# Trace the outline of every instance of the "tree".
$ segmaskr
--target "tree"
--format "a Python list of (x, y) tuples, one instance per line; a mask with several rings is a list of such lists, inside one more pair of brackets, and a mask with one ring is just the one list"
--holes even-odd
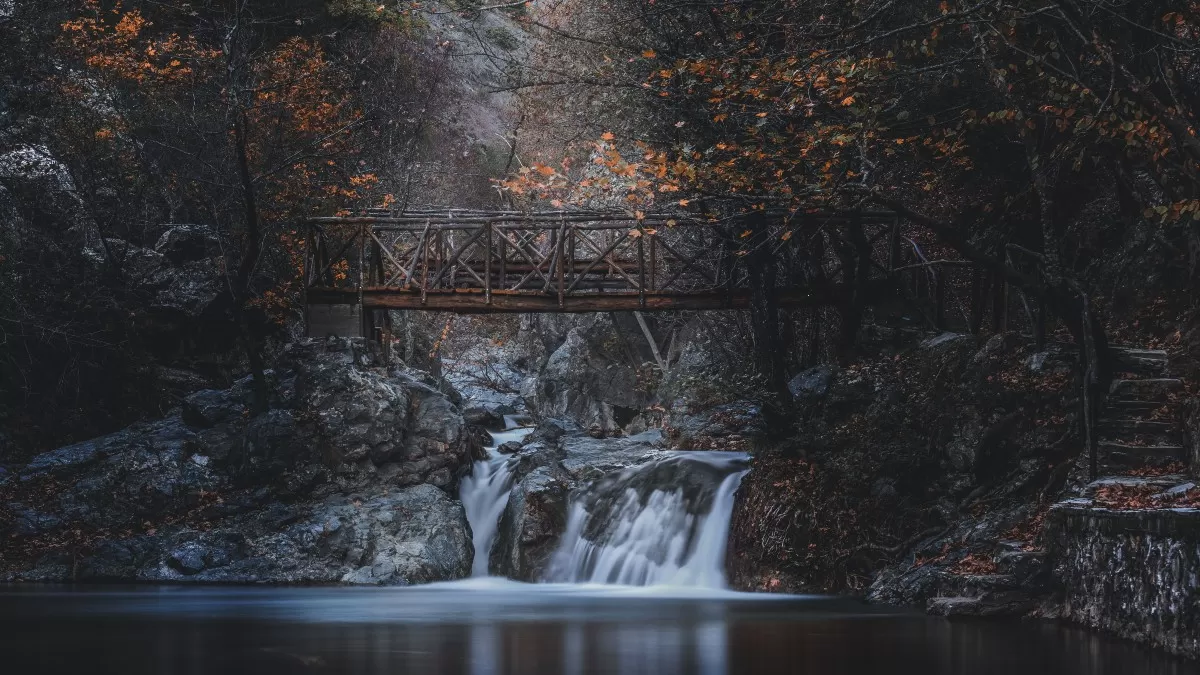
[[(379, 179), (367, 168), (369, 133), (380, 121), (369, 119), (351, 89), (355, 74), (348, 66), (329, 57), (322, 38), (305, 25), (327, 26), (330, 19), (356, 9), (353, 4), (215, 2), (182, 9), (157, 6), (104, 8), (95, 0), (86, 0), (81, 16), (63, 24), (60, 44), (64, 52), (85, 68), (59, 80), (64, 98), (79, 101), (74, 108), (95, 107), (97, 94), (113, 101), (76, 134), (120, 156), (117, 163), (137, 179), (158, 172), (166, 194), (191, 216), (216, 223), (237, 244), (224, 271), (234, 320), (238, 323), (255, 382), (256, 410), (266, 409), (268, 389), (264, 378), (262, 309), (284, 310), (297, 294), (302, 240), (292, 222), (316, 212), (369, 199)], [(370, 11), (365, 18), (379, 29), (395, 29), (400, 19), (391, 13)], [(128, 166), (144, 165), (145, 172), (132, 172)]]
[[(634, 137), (604, 139), (603, 162), (622, 176), (631, 204), (707, 204), (712, 210), (793, 212), (882, 206), (902, 214), (914, 228), (912, 233), (981, 265), (1050, 306), (1075, 336), (1093, 393), (1099, 395), (1110, 372), (1097, 282), (1125, 234), (1145, 225), (1161, 228), (1168, 239), (1194, 247), (1200, 230), (1200, 146), (1198, 140), (1200, 73), (1196, 59), (1200, 12), (1191, 0), (1147, 4), (999, 1), (722, 2), (702, 4), (656, 0), (618, 0), (605, 5), (621, 18), (600, 32), (621, 32), (639, 48), (608, 81), (618, 83), (638, 72), (645, 91), (659, 100), (658, 123)], [(770, 236), (743, 238), (744, 251), (785, 239), (808, 246), (807, 256), (838, 252), (847, 270), (862, 260), (862, 242), (851, 226), (821, 226), (818, 232), (805, 231), (803, 221), (776, 218)], [(535, 165), (510, 185), (517, 190), (562, 199), (598, 182), (577, 168)], [(843, 340), (851, 339), (861, 302), (841, 308)], [(586, 33), (564, 37), (566, 44), (592, 40)], [(577, 73), (577, 82), (602, 73)]]

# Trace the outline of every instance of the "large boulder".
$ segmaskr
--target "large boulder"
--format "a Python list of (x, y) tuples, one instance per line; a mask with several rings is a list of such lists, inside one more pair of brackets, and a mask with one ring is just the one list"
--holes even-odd
[(544, 571), (552, 556), (566, 527), (570, 480), (552, 467), (542, 466), (533, 470), (513, 486), (489, 559), (489, 567), (492, 572), (513, 579), (532, 582), (540, 580)]
[[(91, 580), (183, 581), (229, 583), (331, 583), (404, 585), (460, 578), (468, 575), (472, 558), (469, 529), (462, 506), (436, 487), (423, 485), (400, 489), (383, 486), (369, 495), (335, 495), (313, 504), (293, 505), (271, 502), (227, 519), (207, 531), (175, 526), (152, 535), (141, 535), (118, 541), (106, 541), (77, 563), (78, 579)], [(46, 574), (54, 569), (53, 561), (45, 561), (33, 574)]]
[(628, 344), (616, 325), (605, 315), (598, 316), (569, 330), (561, 344), (550, 354), (537, 378), (528, 380), (522, 392), (529, 409), (541, 418), (569, 418), (596, 435), (618, 433), (649, 405), (652, 396), (639, 377), (640, 364), (632, 363), (629, 355), (620, 353), (620, 346)]
[[(446, 493), (482, 448), (449, 397), (427, 384), (419, 372), (385, 368), (363, 340), (305, 340), (287, 347), (279, 369), (266, 374), (273, 385), (270, 411), (252, 416), (249, 377), (227, 390), (202, 390), (187, 397), (184, 405), (161, 420), (138, 424), (116, 433), (42, 454), (19, 471), (0, 509), (0, 536), (14, 535), (14, 554), (2, 562), (0, 579), (67, 580), (77, 576), (106, 579), (384, 583), (412, 583), (460, 576), (470, 569), (470, 536), (461, 505)], [(84, 551), (88, 565), (64, 564), (56, 550)]]

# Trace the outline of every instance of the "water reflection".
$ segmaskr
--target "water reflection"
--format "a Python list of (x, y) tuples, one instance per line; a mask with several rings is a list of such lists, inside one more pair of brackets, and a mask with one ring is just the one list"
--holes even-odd
[[(826, 599), (748, 600), (735, 596), (701, 599), (613, 593), (591, 596), (524, 589), (501, 602), (500, 593), (481, 591), (348, 592), (344, 589), (188, 590), (184, 592), (50, 593), (0, 592), (0, 651), (5, 673), (180, 673), (202, 675), (221, 673), (332, 673), (484, 675), (530, 675), (792, 673), (808, 675), (876, 675), (887, 672), (931, 675), (1200, 675), (1198, 667), (1087, 631), (1045, 623), (1008, 621), (954, 622), (908, 614), (885, 613), (847, 601)], [(363, 620), (350, 619), (354, 606)]]

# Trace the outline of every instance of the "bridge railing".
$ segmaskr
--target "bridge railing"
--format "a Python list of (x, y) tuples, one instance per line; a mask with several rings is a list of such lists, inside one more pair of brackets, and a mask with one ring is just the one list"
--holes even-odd
[(313, 219), (309, 223), (304, 276), (310, 303), (360, 303), (371, 308), (423, 308), (457, 310), (592, 311), (609, 308), (708, 306), (723, 302), (731, 306), (741, 303), (748, 275), (728, 234), (710, 224), (669, 215), (650, 215), (640, 218), (602, 213), (572, 212), (540, 213), (430, 212)]

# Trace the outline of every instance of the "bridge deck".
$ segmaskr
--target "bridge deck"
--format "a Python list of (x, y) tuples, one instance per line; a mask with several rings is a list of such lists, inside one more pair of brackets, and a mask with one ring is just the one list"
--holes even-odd
[[(358, 305), (365, 309), (402, 309), (472, 313), (738, 309), (748, 307), (750, 277), (745, 255), (746, 233), (739, 224), (712, 222), (682, 215), (654, 214), (637, 218), (621, 213), (583, 212), (492, 212), (439, 209), (398, 213), (369, 211), (365, 215), (311, 219), (305, 246), (306, 303), (310, 305)], [(827, 276), (793, 256), (777, 270), (780, 305), (805, 306), (838, 292), (838, 270)], [(852, 217), (882, 233), (896, 226), (891, 213), (860, 213)], [(794, 222), (846, 223), (844, 214), (811, 214)], [(784, 245), (779, 240), (764, 245)]]

